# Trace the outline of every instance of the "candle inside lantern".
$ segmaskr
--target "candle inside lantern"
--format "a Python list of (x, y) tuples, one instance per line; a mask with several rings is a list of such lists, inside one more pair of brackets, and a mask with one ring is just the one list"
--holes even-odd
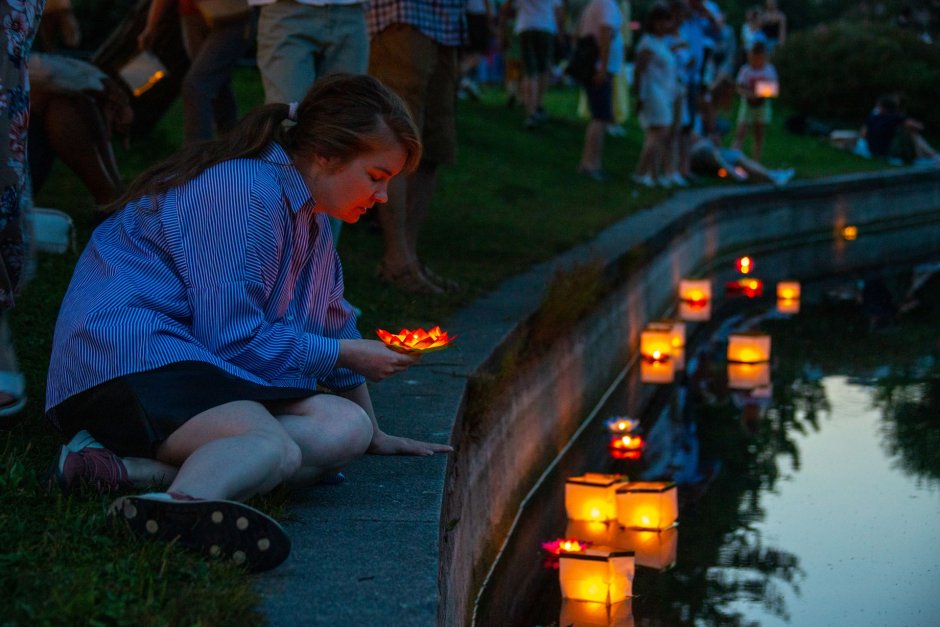
[(742, 274), (748, 274), (752, 271), (753, 267), (753, 260), (748, 256), (742, 256), (736, 260), (736, 267), (738, 271)]
[(731, 334), (728, 339), (727, 360), (732, 362), (752, 364), (769, 361), (771, 349), (771, 339), (768, 334), (757, 332), (741, 332)]
[(683, 322), (675, 320), (659, 320), (648, 323), (646, 330), (656, 331), (661, 331), (669, 333), (670, 339), (670, 345), (672, 349), (682, 348), (685, 346), (686, 334), (686, 326)]
[(770, 381), (770, 370), (768, 362), (754, 363), (734, 363), (728, 362), (727, 367), (728, 388), (732, 389), (745, 390), (750, 390), (764, 386), (769, 385)]
[(755, 95), (760, 98), (776, 98), (779, 94), (779, 84), (777, 81), (769, 80), (758, 80), (755, 85)]
[(619, 526), (614, 522), (608, 522), (577, 520), (568, 519), (565, 534), (566, 538), (570, 538), (582, 543), (584, 547), (594, 545), (613, 546), (610, 541), (612, 529)]
[(629, 550), (634, 552), (636, 565), (657, 570), (665, 570), (675, 565), (677, 554), (678, 526), (673, 526), (660, 530), (629, 529), (615, 525), (609, 536), (608, 542), (611, 546), (621, 549)]
[(605, 426), (607, 427), (608, 431), (614, 434), (622, 434), (631, 433), (639, 428), (640, 424), (638, 420), (632, 418), (620, 416), (614, 416), (605, 421)]
[(640, 352), (644, 360), (655, 362), (665, 361), (669, 359), (672, 351), (672, 340), (671, 331), (668, 327), (664, 328), (657, 328), (652, 326), (648, 326), (642, 331), (640, 341)]
[(673, 382), (675, 375), (675, 364), (672, 360), (658, 361), (651, 361), (644, 359), (640, 361), (640, 367), (641, 381), (645, 383), (658, 384), (668, 384)]
[(129, 62), (118, 70), (118, 74), (130, 89), (134, 97), (138, 97), (150, 89), (167, 75), (167, 69), (157, 57), (149, 51), (143, 50), (132, 58)]
[(575, 553), (562, 552), (559, 557), (559, 577), (562, 596), (569, 599), (611, 604), (623, 601), (632, 595), (632, 586), (635, 570), (634, 556), (632, 552), (617, 550), (607, 547), (591, 547)]
[(565, 505), (568, 518), (573, 520), (606, 521), (616, 518), (616, 489), (626, 483), (627, 478), (623, 475), (594, 473), (587, 473), (581, 476), (569, 477), (566, 482), (565, 493)]
[(801, 284), (797, 281), (780, 281), (777, 285), (777, 298), (787, 300), (799, 299), (801, 296)]
[(425, 353), (447, 348), (457, 336), (450, 336), (437, 325), (428, 331), (419, 328), (414, 330), (403, 329), (396, 335), (382, 329), (377, 329), (376, 334), (390, 349), (405, 353)]
[(628, 528), (654, 530), (664, 529), (675, 524), (678, 517), (678, 510), (677, 489), (675, 483), (669, 482), (631, 482), (617, 489), (617, 519), (620, 524)]
[(679, 284), (679, 315), (683, 320), (692, 321), (704, 321), (710, 319), (712, 289), (710, 280), (702, 280), (682, 279)]
[(633, 627), (634, 621), (632, 613), (632, 599), (628, 598), (626, 600), (611, 604), (570, 599), (562, 599), (560, 615), (558, 625), (565, 627)]

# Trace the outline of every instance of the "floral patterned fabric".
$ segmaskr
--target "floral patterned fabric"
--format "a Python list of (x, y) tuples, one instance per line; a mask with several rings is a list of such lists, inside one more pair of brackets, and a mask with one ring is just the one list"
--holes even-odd
[(22, 218), (24, 209), (30, 202), (26, 155), (26, 146), (29, 117), (29, 91), (27, 59), (42, 13), (44, 0), (0, 0), (0, 104), (0, 309), (7, 309), (13, 305), (15, 295), (22, 281), (25, 258)]

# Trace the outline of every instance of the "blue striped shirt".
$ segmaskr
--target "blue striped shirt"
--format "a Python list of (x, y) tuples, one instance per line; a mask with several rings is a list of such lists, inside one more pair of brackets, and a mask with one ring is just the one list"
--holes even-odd
[(116, 377), (190, 359), (212, 364), (235, 376), (263, 385), (314, 388), (319, 384), (343, 391), (365, 382), (363, 376), (336, 366), (340, 339), (360, 338), (351, 307), (343, 298), (342, 272), (326, 216), (314, 211), (315, 203), (301, 176), (282, 147), (273, 143), (259, 158), (231, 160), (213, 166), (194, 179), (151, 200), (145, 198), (131, 203), (97, 228), (77, 264), (56, 323), (47, 388), (47, 410), (75, 394)]
[(371, 0), (368, 4), (367, 21), (370, 38), (393, 24), (399, 23), (411, 25), (429, 38), (440, 44), (447, 46), (460, 46), (465, 43), (466, 23), (466, 0)]

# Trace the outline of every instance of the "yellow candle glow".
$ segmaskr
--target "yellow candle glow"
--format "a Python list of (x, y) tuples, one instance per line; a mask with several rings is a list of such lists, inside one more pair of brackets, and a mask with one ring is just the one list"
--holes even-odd
[(670, 328), (657, 328), (649, 326), (641, 333), (640, 344), (640, 350), (642, 358), (649, 361), (665, 361), (669, 359), (672, 351), (672, 337)]
[(710, 280), (702, 280), (682, 279), (679, 284), (678, 292), (679, 300), (679, 318), (688, 321), (704, 321), (710, 319), (711, 309), (712, 288)]
[(672, 349), (684, 348), (686, 339), (686, 327), (685, 323), (677, 320), (657, 320), (647, 324), (646, 330), (668, 332), (670, 336), (670, 344)]
[(797, 281), (781, 281), (777, 283), (777, 298), (787, 300), (799, 299), (801, 296), (801, 284)]
[(842, 228), (842, 237), (847, 241), (853, 241), (857, 239), (858, 233), (858, 227), (851, 225), (849, 225)]
[(778, 298), (777, 303), (777, 311), (782, 314), (797, 314), (800, 310), (800, 299), (784, 299)]
[(629, 598), (623, 601), (611, 604), (567, 599), (562, 599), (561, 610), (558, 625), (564, 627), (633, 627), (634, 623), (632, 612), (632, 599)]
[(728, 341), (727, 358), (728, 362), (747, 363), (756, 363), (769, 361), (771, 350), (771, 339), (769, 335), (758, 332), (741, 332), (731, 334)]
[(767, 80), (761, 80), (756, 82), (755, 87), (755, 95), (760, 98), (776, 98), (779, 94), (779, 85), (777, 81)]
[(569, 477), (566, 482), (565, 493), (565, 505), (568, 518), (574, 520), (599, 521), (606, 521), (616, 518), (616, 489), (626, 483), (627, 479), (624, 475), (593, 473), (587, 473), (581, 476)]
[(421, 329), (410, 330), (404, 328), (396, 335), (382, 329), (375, 330), (378, 336), (390, 349), (404, 353), (425, 353), (447, 348), (457, 336), (450, 336), (437, 325), (428, 331)]
[(559, 557), (559, 578), (563, 598), (609, 604), (623, 601), (632, 595), (632, 585), (635, 569), (634, 556), (632, 552), (615, 550), (609, 547), (597, 546), (575, 553), (561, 553)]
[(743, 274), (747, 274), (751, 272), (753, 268), (753, 260), (748, 256), (744, 256), (737, 259), (736, 266), (738, 271)]
[(674, 524), (678, 517), (677, 487), (673, 482), (631, 482), (617, 490), (617, 521), (626, 528), (645, 529), (664, 529)]

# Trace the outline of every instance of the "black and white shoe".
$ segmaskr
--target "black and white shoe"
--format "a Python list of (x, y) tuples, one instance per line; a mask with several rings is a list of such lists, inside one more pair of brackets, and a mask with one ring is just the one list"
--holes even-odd
[(124, 520), (132, 531), (143, 537), (170, 542), (175, 540), (179, 545), (214, 559), (226, 559), (245, 566), (251, 573), (273, 569), (284, 561), (290, 553), (291, 541), (281, 525), (262, 512), (237, 501), (176, 498), (164, 492), (120, 497), (112, 503), (108, 511), (109, 518)]

